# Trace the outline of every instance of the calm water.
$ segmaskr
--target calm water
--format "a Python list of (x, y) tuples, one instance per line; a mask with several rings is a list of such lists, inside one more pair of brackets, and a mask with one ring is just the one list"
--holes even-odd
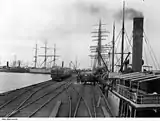
[(23, 73), (10, 73), (0, 72), (0, 93), (6, 92), (12, 90), (23, 87), (38, 83), (49, 80), (51, 79), (50, 75), (37, 74)]

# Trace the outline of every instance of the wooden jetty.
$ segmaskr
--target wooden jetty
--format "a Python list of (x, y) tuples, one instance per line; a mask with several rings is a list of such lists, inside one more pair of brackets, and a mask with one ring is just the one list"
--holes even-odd
[(98, 84), (94, 86), (95, 85), (85, 85), (77, 83), (75, 74), (73, 76), (60, 82), (58, 82), (51, 80), (30, 86), (16, 90), (1, 94), (0, 97), (0, 117), (112, 117), (112, 115), (107, 105), (106, 99), (104, 97), (103, 93), (102, 93)]

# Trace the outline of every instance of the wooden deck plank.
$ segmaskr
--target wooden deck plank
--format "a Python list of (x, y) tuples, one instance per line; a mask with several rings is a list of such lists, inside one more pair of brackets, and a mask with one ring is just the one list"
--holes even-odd
[(57, 101), (57, 102), (52, 111), (49, 117), (56, 117), (57, 114), (60, 106), (61, 105), (61, 101)]
[(97, 106), (95, 107), (99, 107), (101, 99), (101, 97), (100, 95), (97, 103)]
[(104, 106), (101, 106), (103, 112), (105, 117), (110, 117), (110, 116), (107, 110)]

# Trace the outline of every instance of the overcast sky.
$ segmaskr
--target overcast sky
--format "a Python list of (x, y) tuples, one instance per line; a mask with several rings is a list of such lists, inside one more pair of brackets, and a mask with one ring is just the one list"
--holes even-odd
[[(17, 59), (26, 62), (32, 63), (34, 54), (34, 48), (37, 41), (39, 49), (39, 54), (43, 54), (43, 49), (41, 48), (46, 40), (48, 43), (48, 47), (53, 47), (55, 43), (57, 47), (57, 52), (61, 57), (57, 60), (57, 64), (60, 64), (63, 59), (67, 67), (70, 60), (75, 61), (76, 56), (81, 68), (88, 67), (90, 66), (90, 59), (88, 55), (90, 54), (89, 47), (90, 45), (94, 45), (95, 42), (92, 42), (91, 33), (94, 29), (93, 25), (97, 24), (101, 17), (102, 23), (107, 24), (105, 28), (111, 32), (108, 38), (104, 43), (111, 41), (112, 35), (112, 25), (114, 20), (116, 23), (116, 35), (120, 31), (121, 25), (121, 21), (119, 17), (120, 10), (122, 9), (122, 0), (0, 0), (0, 54), (1, 64), (4, 64), (8, 59), (9, 61), (13, 60), (16, 54)], [(159, 15), (160, 9), (158, 0), (126, 0), (126, 8), (133, 9), (143, 15), (145, 19), (144, 22), (144, 29), (153, 49), (158, 60), (160, 63), (159, 44), (160, 44), (159, 40), (160, 36), (159, 32), (160, 24), (160, 19)], [(125, 24), (126, 29), (129, 37), (131, 36), (132, 28), (132, 18), (129, 14)]]

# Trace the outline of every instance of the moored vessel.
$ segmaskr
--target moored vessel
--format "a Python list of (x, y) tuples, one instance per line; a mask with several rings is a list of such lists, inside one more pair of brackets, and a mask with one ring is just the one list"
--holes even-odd
[(158, 75), (152, 74), (152, 73), (145, 70), (142, 72), (142, 66), (144, 62), (143, 63), (142, 56), (142, 52), (143, 44), (142, 46), (143, 40), (143, 18), (134, 18), (133, 21), (133, 38), (132, 59), (132, 68), (128, 67), (128, 60), (122, 61), (123, 62), (121, 66), (120, 72), (114, 75), (110, 73), (109, 76), (106, 81), (107, 81), (108, 86), (106, 86), (106, 97), (111, 111), (114, 116), (121, 117), (159, 117), (160, 115), (160, 91), (157, 85), (159, 85), (160, 83), (160, 76)]
[[(97, 73), (97, 78), (98, 78), (104, 94), (105, 94), (108, 104), (109, 108), (112, 113), (113, 116), (118, 117), (160, 117), (160, 90), (158, 86), (159, 84), (160, 86), (160, 77), (158, 73), (160, 71), (153, 72), (146, 70), (147, 69), (142, 70), (142, 65), (143, 67), (144, 62), (142, 58), (143, 42), (143, 36), (144, 32), (143, 25), (144, 18), (142, 17), (134, 17), (133, 20), (133, 36), (132, 53), (126, 53), (128, 54), (124, 60), (124, 54), (124, 10), (125, 10), (123, 5), (123, 12), (122, 33), (121, 56), (121, 63), (120, 68), (118, 72), (114, 72), (114, 51), (112, 51), (112, 73), (108, 68), (108, 64), (107, 67), (104, 61), (105, 68), (106, 69), (100, 69), (102, 70)], [(97, 53), (101, 58), (102, 62), (103, 60), (101, 52), (99, 49), (101, 46), (100, 44), (97, 48)], [(129, 64), (129, 60), (128, 57), (132, 54), (132, 64)], [(112, 50), (114, 50), (114, 42), (113, 40), (113, 45)]]

